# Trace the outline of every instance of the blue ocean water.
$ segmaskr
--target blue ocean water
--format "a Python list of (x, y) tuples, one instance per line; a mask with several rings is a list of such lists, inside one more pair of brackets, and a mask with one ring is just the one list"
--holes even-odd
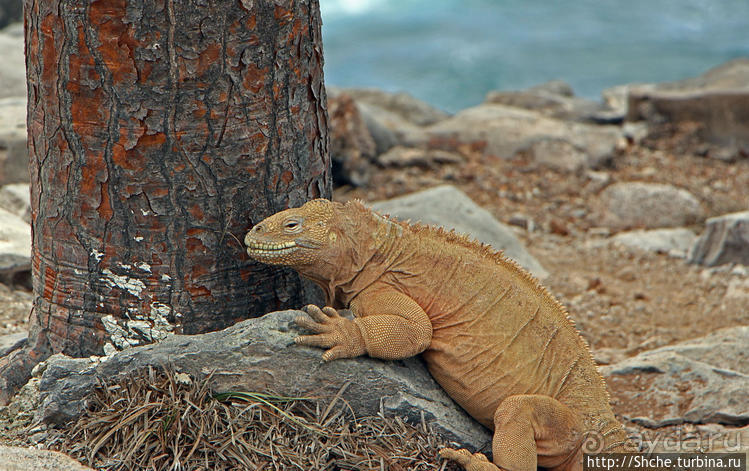
[(454, 111), (482, 102), (487, 91), (494, 89), (520, 89), (553, 79), (562, 79), (571, 84), (578, 95), (597, 99), (604, 88), (623, 83), (668, 81), (697, 75), (714, 66), (739, 56), (749, 56), (749, 0), (321, 0), (326, 83), (340, 86), (370, 86), (392, 91), (404, 91), (448, 111)]

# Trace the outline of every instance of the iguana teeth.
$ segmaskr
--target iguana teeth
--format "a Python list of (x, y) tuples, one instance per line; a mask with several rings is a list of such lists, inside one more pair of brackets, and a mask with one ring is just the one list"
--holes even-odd
[(249, 250), (255, 253), (263, 255), (273, 255), (277, 253), (282, 253), (289, 252), (289, 249), (293, 249), (297, 247), (296, 243), (292, 241), (284, 242), (285, 243), (270, 244), (254, 241), (249, 241), (247, 245)]

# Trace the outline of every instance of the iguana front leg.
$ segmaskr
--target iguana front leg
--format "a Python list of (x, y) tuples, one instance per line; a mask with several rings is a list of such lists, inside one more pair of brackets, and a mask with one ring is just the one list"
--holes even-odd
[(295, 338), (295, 344), (329, 349), (322, 355), (323, 360), (328, 361), (340, 358), (350, 358), (362, 355), (366, 352), (364, 339), (358, 326), (351, 320), (339, 315), (337, 311), (331, 307), (320, 308), (313, 305), (308, 305), (304, 309), (311, 318), (300, 316), (295, 319), (295, 323), (301, 327), (313, 331), (316, 335), (303, 335)]
[(392, 360), (408, 358), (425, 350), (431, 342), (432, 324), (424, 310), (410, 297), (391, 288), (382, 288), (372, 287), (359, 294), (352, 302), (350, 306), (356, 318), (351, 320), (341, 316), (331, 307), (326, 307), (321, 310), (315, 306), (307, 306), (306, 310), (312, 319), (300, 317), (295, 320), (297, 324), (317, 334), (301, 336), (294, 340), (297, 344), (320, 347), (329, 349), (323, 354), (323, 359), (327, 361), (339, 358), (350, 358), (366, 353), (372, 357)]

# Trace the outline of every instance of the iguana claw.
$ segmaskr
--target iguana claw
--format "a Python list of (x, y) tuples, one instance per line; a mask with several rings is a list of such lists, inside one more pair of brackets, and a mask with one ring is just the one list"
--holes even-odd
[(441, 458), (450, 460), (455, 462), (468, 471), (497, 471), (501, 469), (489, 462), (485, 455), (478, 453), (471, 454), (467, 449), (460, 449), (444, 448), (438, 451)]
[(333, 307), (325, 307), (321, 309), (313, 305), (308, 305), (303, 309), (310, 317), (299, 316), (295, 319), (295, 323), (302, 328), (313, 331), (316, 335), (305, 335), (295, 338), (295, 344), (323, 348), (327, 349), (321, 358), (326, 361), (342, 358), (350, 358), (362, 355), (366, 353), (364, 341), (359, 327), (351, 320), (341, 316)]

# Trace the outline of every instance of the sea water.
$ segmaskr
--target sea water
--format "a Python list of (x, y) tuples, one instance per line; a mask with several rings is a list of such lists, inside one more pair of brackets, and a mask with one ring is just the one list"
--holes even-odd
[(578, 95), (596, 99), (604, 88), (627, 83), (669, 81), (693, 76), (733, 58), (749, 55), (749, 0), (321, 0), (326, 83), (333, 85), (351, 87), (375, 87), (390, 91), (404, 91), (448, 111), (455, 111), (482, 102), (488, 90), (520, 89), (553, 79), (561, 79), (571, 84)]

